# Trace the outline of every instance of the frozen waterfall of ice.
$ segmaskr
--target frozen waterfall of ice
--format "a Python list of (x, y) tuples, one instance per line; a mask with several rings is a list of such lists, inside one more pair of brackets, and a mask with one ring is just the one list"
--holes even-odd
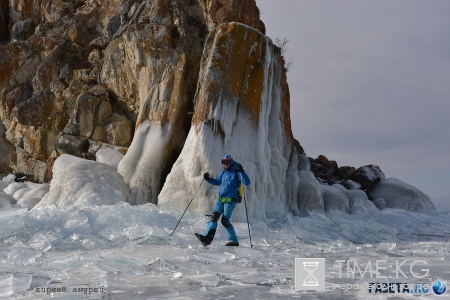
[[(224, 154), (229, 153), (237, 161), (242, 164), (252, 183), (246, 189), (246, 200), (249, 218), (253, 220), (262, 220), (271, 215), (283, 215), (291, 209), (287, 206), (298, 207), (298, 201), (287, 204), (287, 193), (297, 193), (300, 180), (297, 167), (289, 168), (289, 160), (293, 155), (293, 148), (285, 134), (280, 120), (281, 108), (281, 91), (279, 87), (282, 73), (282, 67), (274, 55), (274, 49), (270, 44), (270, 40), (266, 37), (264, 69), (265, 74), (259, 114), (256, 118), (258, 123), (254, 124), (247, 112), (239, 109), (239, 99), (219, 99), (217, 105), (209, 110), (208, 122), (202, 122), (191, 128), (182, 151), (169, 174), (158, 198), (158, 205), (165, 209), (174, 207), (185, 208), (202, 181), (203, 173), (208, 172), (214, 176), (218, 175), (222, 168), (221, 159)], [(210, 213), (218, 191), (216, 188), (204, 182), (189, 210), (204, 213)], [(214, 63), (210, 63), (200, 76), (200, 86), (203, 78), (212, 79), (216, 71)], [(242, 222), (246, 218), (244, 205), (238, 205), (233, 214), (233, 220)], [(217, 54), (213, 49), (210, 57), (204, 59), (211, 60)], [(296, 166), (297, 162), (293, 162), (290, 166)]]
[(168, 140), (166, 127), (162, 127), (161, 124), (145, 121), (139, 126), (134, 135), (133, 140), (126, 154), (121, 160), (117, 169), (129, 186), (131, 195), (131, 204), (142, 204), (156, 200), (160, 187), (160, 175), (162, 171), (165, 153)]

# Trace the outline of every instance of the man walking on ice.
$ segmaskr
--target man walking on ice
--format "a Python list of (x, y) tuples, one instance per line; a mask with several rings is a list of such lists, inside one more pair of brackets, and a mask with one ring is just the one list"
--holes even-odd
[(202, 244), (205, 246), (209, 245), (213, 241), (217, 226), (217, 222), (222, 214), (221, 223), (226, 229), (229, 241), (225, 246), (240, 246), (233, 226), (230, 221), (234, 209), (238, 201), (238, 189), (242, 183), (247, 186), (250, 184), (250, 179), (243, 169), (242, 165), (233, 160), (230, 154), (226, 154), (222, 159), (223, 169), (215, 180), (209, 173), (204, 173), (204, 178), (208, 183), (219, 186), (220, 184), (220, 189), (218, 193), (218, 198), (214, 206), (210, 222), (208, 222), (205, 235), (195, 234)]

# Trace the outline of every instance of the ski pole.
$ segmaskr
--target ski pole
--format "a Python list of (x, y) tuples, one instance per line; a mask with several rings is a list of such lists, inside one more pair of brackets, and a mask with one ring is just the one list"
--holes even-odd
[(250, 229), (249, 225), (248, 214), (246, 202), (245, 191), (244, 189), (244, 201), (246, 213), (248, 228), (250, 241), (251, 247), (252, 249), (253, 245), (251, 239)]
[(181, 220), (186, 212), (191, 203), (194, 199), (203, 182), (206, 179), (203, 179), (194, 195), (187, 206), (181, 217), (171, 234), (168, 235), (172, 236), (178, 226), (181, 221)]

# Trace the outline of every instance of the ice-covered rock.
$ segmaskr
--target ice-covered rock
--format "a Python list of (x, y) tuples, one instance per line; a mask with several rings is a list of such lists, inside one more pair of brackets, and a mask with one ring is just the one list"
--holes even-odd
[(168, 141), (167, 127), (164, 127), (159, 123), (146, 122), (141, 123), (126, 154), (120, 162), (118, 166), (118, 171), (123, 177), (126, 183), (129, 185), (131, 194), (131, 204), (143, 204), (148, 202), (155, 203), (161, 186), (161, 174), (164, 167), (165, 155), (167, 155), (166, 148)]
[(361, 184), (358, 183), (352, 180), (348, 180), (344, 182), (343, 181), (342, 185), (349, 190), (356, 190), (361, 189)]
[(22, 189), (28, 188), (28, 186), (26, 183), (18, 182), (14, 182), (10, 184), (4, 189), (4, 192), (8, 194), (13, 196), (16, 192)]
[(21, 198), (17, 201), (16, 206), (19, 207), (31, 209), (42, 200), (42, 197), (34, 196), (29, 196)]
[(337, 188), (345, 195), (346, 195), (349, 200), (349, 206), (351, 210), (351, 214), (370, 214), (375, 213), (379, 211), (375, 205), (369, 200), (367, 194), (360, 190), (348, 190), (343, 186), (339, 184), (335, 184), (332, 186)]
[(34, 196), (42, 198), (48, 192), (50, 188), (49, 184), (43, 183), (45, 184), (40, 184), (28, 183), (27, 188), (21, 189), (17, 191), (13, 195), (15, 199), (19, 200), (24, 197), (34, 197)]
[(382, 209), (380, 209), (374, 204), (375, 203), (369, 200), (368, 200), (364, 202), (364, 205), (367, 209), (369, 214), (379, 213), (378, 212)]
[(14, 197), (2, 191), (0, 191), (0, 199), (5, 200), (3, 201), (7, 201), (11, 204), (15, 204), (17, 201)]
[(386, 201), (382, 198), (375, 198), (377, 199), (373, 199), (372, 201), (376, 207), (380, 210), (382, 210), (386, 209)]
[(374, 183), (380, 182), (384, 180), (385, 180), (385, 175), (381, 170), (379, 166), (372, 164), (371, 164), (359, 168), (350, 175), (350, 179), (360, 184), (362, 189), (368, 189), (372, 187)]
[(434, 211), (435, 207), (428, 196), (415, 187), (405, 183), (398, 179), (391, 177), (381, 182), (375, 183), (372, 189), (367, 192), (371, 199), (384, 198), (387, 208), (398, 208), (410, 211), (417, 211), (421, 212)]
[(74, 205), (102, 205), (106, 204), (110, 205), (119, 203), (124, 201), (128, 202), (130, 198), (129, 190), (121, 175), (116, 172), (113, 168), (105, 164), (76, 157), (65, 154), (59, 157), (55, 162), (53, 169), (54, 177), (50, 185), (50, 190), (35, 207), (40, 207), (53, 204), (59, 207), (64, 207)]
[(0, 180), (0, 191), (2, 191), (10, 184), (6, 182)]
[(0, 195), (0, 209), (10, 209), (11, 207), (11, 203), (7, 199), (3, 199), (1, 193)]
[(112, 167), (116, 170), (117, 170), (119, 164), (122, 159), (123, 159), (124, 155), (120, 152), (116, 150), (108, 149), (101, 149), (96, 152), (96, 161), (99, 162), (104, 163)]
[(291, 206), (290, 202), (288, 198), (288, 203), (290, 210), (295, 214), (301, 216), (306, 216), (310, 212), (324, 212), (324, 201), (320, 187), (319, 182), (315, 178), (312, 172), (304, 170), (299, 171), (299, 180), (298, 187), (295, 192), (296, 192), (296, 196), (293, 197), (295, 201)]
[(356, 215), (367, 215), (369, 214), (368, 210), (364, 205), (360, 204), (355, 204), (357, 205), (353, 205), (350, 210), (350, 213)]
[[(171, 170), (158, 199), (158, 205), (185, 207), (202, 180), (201, 175), (206, 171), (216, 177), (222, 169), (221, 158), (225, 153), (230, 153), (242, 165), (253, 183), (245, 189), (249, 218), (263, 219), (268, 214), (284, 214), (288, 211), (287, 194), (298, 187), (299, 182), (297, 155), (290, 125), (289, 112), (288, 88), (282, 62), (273, 43), (259, 31), (240, 23), (224, 23), (212, 30), (206, 41), (201, 61), (199, 79), (194, 102), (195, 104), (191, 128), (181, 153)], [(218, 191), (216, 187), (206, 184), (198, 191), (197, 198), (190, 207), (193, 211), (210, 212)], [(234, 220), (245, 220), (245, 209), (243, 205), (238, 205), (233, 215)], [(297, 205), (306, 199), (301, 198), (299, 202), (296, 198), (291, 204)]]
[(49, 184), (38, 184), (29, 182), (25, 182), (20, 186), (26, 186), (26, 187), (19, 189), (14, 193), (13, 197), (15, 200), (17, 207), (25, 207), (29, 209), (33, 208), (48, 192), (50, 188)]
[(346, 195), (349, 200), (349, 206), (350, 208), (355, 205), (364, 203), (364, 201), (368, 200), (367, 194), (365, 192), (358, 190), (347, 190), (346, 188), (339, 184), (335, 184), (331, 186), (334, 187), (338, 189), (345, 195)]
[(350, 213), (349, 200), (345, 194), (343, 194), (339, 188), (327, 186), (321, 186), (324, 202), (324, 208), (326, 212), (329, 212), (333, 210), (336, 210), (348, 213)]

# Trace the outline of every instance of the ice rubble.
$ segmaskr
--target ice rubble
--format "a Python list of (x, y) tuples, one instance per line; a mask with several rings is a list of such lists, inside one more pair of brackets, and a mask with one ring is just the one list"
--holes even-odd
[[(166, 213), (154, 205), (150, 204), (135, 206), (122, 202), (111, 206), (56, 207), (52, 205), (31, 210), (15, 209), (0, 211), (0, 296), (36, 299), (36, 287), (50, 288), (65, 287), (70, 291), (64, 294), (55, 293), (53, 297), (76, 298), (77, 294), (70, 292), (77, 287), (94, 287), (103, 288), (107, 298), (140, 299), (155, 297), (170, 299), (210, 299), (211, 295), (219, 297), (226, 295), (248, 295), (240, 299), (252, 299), (251, 291), (258, 292), (259, 299), (294, 298), (300, 295), (294, 291), (293, 260), (298, 257), (327, 257), (327, 282), (336, 282), (337, 271), (333, 263), (335, 259), (389, 259), (426, 258), (431, 275), (423, 280), (430, 281), (437, 276), (443, 280), (450, 280), (442, 261), (449, 261), (450, 211), (416, 213), (393, 209), (388, 209), (364, 218), (336, 211), (325, 214), (314, 213), (302, 219), (290, 214), (264, 222), (259, 221), (251, 225), (252, 242), (256, 247), (250, 248), (246, 223), (235, 222), (235, 228), (241, 243), (241, 247), (233, 248), (222, 246), (227, 239), (225, 231), (219, 229), (214, 242), (209, 249), (199, 245), (192, 233), (203, 228), (208, 217), (187, 212), (173, 237), (169, 236), (182, 211)], [(328, 287), (326, 291), (308, 293), (321, 298), (339, 298), (339, 294)], [(100, 299), (104, 294), (85, 296), (86, 299)]]
[(15, 176), (11, 174), (1, 180), (0, 183), (4, 183), (0, 187), (0, 209), (9, 209), (13, 207), (24, 207), (31, 208), (39, 202), (42, 198), (49, 190), (49, 184), (38, 184), (30, 182), (14, 182)]

